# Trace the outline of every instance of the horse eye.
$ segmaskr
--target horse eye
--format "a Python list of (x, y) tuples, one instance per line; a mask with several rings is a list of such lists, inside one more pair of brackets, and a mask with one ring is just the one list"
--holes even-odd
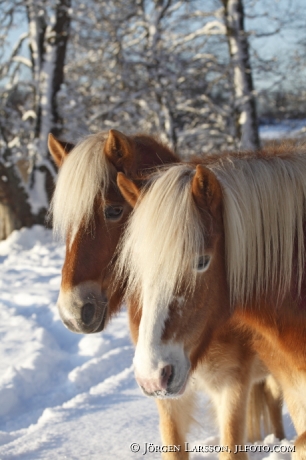
[(205, 256), (200, 256), (198, 259), (197, 268), (196, 266), (197, 271), (201, 272), (205, 271), (208, 267), (211, 259), (209, 255), (203, 255)]
[(123, 208), (118, 206), (107, 206), (104, 210), (105, 219), (110, 220), (115, 220), (119, 219), (122, 214), (123, 210)]

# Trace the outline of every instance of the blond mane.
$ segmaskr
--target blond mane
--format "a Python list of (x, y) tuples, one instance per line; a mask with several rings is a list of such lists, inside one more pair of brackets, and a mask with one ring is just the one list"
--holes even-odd
[[(244, 304), (263, 295), (274, 295), (280, 298), (290, 290), (293, 280), (299, 292), (304, 270), (304, 228), (306, 193), (306, 155), (303, 151), (294, 153), (277, 155), (223, 155), (207, 165), (216, 174), (223, 192), (223, 214), (225, 238), (227, 273), (232, 305)], [(187, 274), (189, 278), (189, 288), (194, 289), (197, 272), (193, 269), (197, 255), (202, 254), (205, 246), (204, 229), (190, 190), (192, 178), (195, 172), (194, 166), (180, 164), (172, 167), (155, 175), (131, 217), (125, 234), (121, 244), (118, 263), (118, 277), (128, 276), (128, 293), (143, 296), (144, 291), (148, 292), (166, 306)]]
[(103, 146), (107, 135), (103, 133), (98, 133), (87, 137), (77, 144), (75, 148), (69, 153), (60, 170), (55, 190), (51, 204), (50, 211), (53, 218), (53, 229), (55, 234), (64, 239), (68, 235), (74, 235), (79, 228), (82, 222), (86, 228), (90, 221), (93, 212), (94, 202), (98, 192), (103, 198), (110, 181), (109, 164), (103, 152)]
[(306, 152), (282, 156), (251, 157), (247, 159), (236, 158), (223, 164), (217, 165), (213, 168), (222, 186), (224, 203), (224, 222), (227, 268), (232, 304), (244, 304), (265, 294), (275, 294), (275, 301), (280, 300), (290, 289), (294, 275), (297, 290), (300, 291), (304, 268), (304, 230), (306, 191)]

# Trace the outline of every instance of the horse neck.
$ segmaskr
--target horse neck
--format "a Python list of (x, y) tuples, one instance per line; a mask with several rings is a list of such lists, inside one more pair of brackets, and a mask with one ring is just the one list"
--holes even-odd
[(156, 167), (165, 164), (177, 163), (180, 161), (178, 157), (169, 147), (153, 138), (148, 136), (136, 135), (133, 139), (135, 144), (136, 160), (136, 168), (138, 173), (140, 173), (144, 170)]

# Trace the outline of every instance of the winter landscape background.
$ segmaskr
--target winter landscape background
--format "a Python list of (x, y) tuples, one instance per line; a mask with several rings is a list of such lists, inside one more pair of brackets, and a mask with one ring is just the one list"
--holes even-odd
[(305, 119), (306, 89), (306, 31), (305, 27), (306, 15), (304, 0), (193, 0), (88, 0), (84, 3), (73, 0), (1, 0), (0, 8), (0, 240), (6, 238), (12, 230), (44, 223), (57, 172), (48, 152), (47, 141), (50, 132), (59, 139), (75, 143), (85, 135), (115, 129), (131, 134), (144, 132), (156, 135), (183, 156), (225, 149), (259, 149), (258, 124)]

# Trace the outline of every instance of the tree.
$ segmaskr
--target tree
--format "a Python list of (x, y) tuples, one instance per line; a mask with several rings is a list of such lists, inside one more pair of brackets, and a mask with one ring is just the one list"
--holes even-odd
[(234, 112), (236, 132), (236, 138), (240, 140), (240, 146), (244, 149), (258, 149), (260, 145), (254, 92), (247, 37), (244, 28), (244, 12), (242, 0), (222, 0), (224, 7), (224, 17), (231, 61), (232, 68), (234, 95), (234, 102), (235, 112)]
[(305, 28), (306, 12), (303, 0), (297, 0), (293, 2), (286, 0), (276, 0), (266, 3), (259, 0), (245, 0), (245, 7), (251, 58), (253, 79), (255, 85), (258, 113), (263, 122), (289, 118), (304, 117), (305, 111), (305, 52), (303, 53), (303, 42), (305, 47)]
[[(1, 148), (0, 170), (3, 176), (0, 182), (0, 193), (2, 225), (0, 229), (0, 238), (5, 238), (12, 229), (44, 222), (50, 197), (52, 193), (55, 170), (48, 153), (47, 144), (48, 133), (53, 132), (56, 136), (60, 133), (62, 125), (57, 106), (57, 94), (64, 80), (64, 65), (70, 25), (70, 0), (58, 0), (53, 3), (42, 0), (18, 0), (14, 2), (8, 1), (2, 2), (0, 14), (5, 26), (6, 35), (19, 14), (27, 17), (28, 31), (22, 34), (1, 69), (1, 77), (6, 80), (1, 92), (2, 113), (0, 118)], [(20, 52), (27, 40), (29, 47), (29, 59)], [(5, 36), (2, 36), (2, 45), (5, 45)]]
[[(74, 15), (66, 69), (70, 77), (60, 93), (61, 105), (66, 128), (74, 137), (88, 131), (98, 131), (112, 127), (130, 132), (141, 131), (156, 133), (179, 152), (188, 154), (233, 145), (229, 120), (232, 109), (229, 104), (230, 85), (229, 78), (227, 45), (220, 7), (215, 8), (214, 2), (187, 1), (169, 0), (128, 0), (123, 2), (111, 0), (106, 4), (92, 0), (81, 5)], [(77, 119), (72, 115), (76, 107), (88, 115)], [(70, 52), (74, 59), (69, 59)]]

